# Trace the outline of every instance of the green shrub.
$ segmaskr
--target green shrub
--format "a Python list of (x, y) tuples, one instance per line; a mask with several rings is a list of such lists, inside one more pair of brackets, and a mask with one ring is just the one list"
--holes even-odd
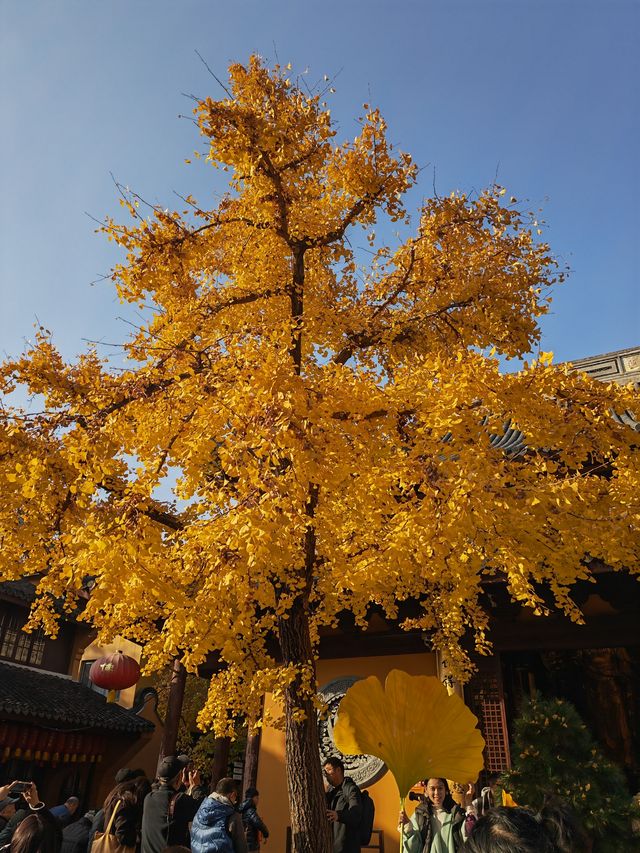
[(512, 769), (503, 775), (501, 782), (519, 804), (538, 810), (543, 806), (546, 796), (555, 795), (570, 803), (594, 842), (594, 853), (617, 853), (640, 850), (640, 839), (631, 832), (632, 807), (630, 794), (621, 770), (603, 755), (574, 707), (568, 702), (558, 699), (541, 700), (537, 699), (529, 702), (516, 722), (512, 750)]

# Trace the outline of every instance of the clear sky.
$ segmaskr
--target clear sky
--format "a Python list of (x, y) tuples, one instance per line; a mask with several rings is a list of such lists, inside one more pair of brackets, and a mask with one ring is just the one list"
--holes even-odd
[(337, 75), (330, 104), (343, 136), (354, 136), (354, 119), (365, 101), (382, 107), (392, 140), (425, 167), (409, 205), (414, 207), (436, 187), (439, 193), (480, 190), (497, 179), (512, 194), (543, 208), (552, 250), (573, 269), (569, 282), (557, 290), (551, 316), (545, 319), (543, 346), (562, 361), (640, 344), (640, 265), (639, 68), (640, 2), (633, 0), (329, 0), (229, 0), (0, 0), (0, 84), (2, 180), (0, 190), (0, 354), (17, 355), (31, 336), (36, 317), (49, 328), (66, 357), (84, 349), (83, 339), (122, 340), (129, 330), (120, 317), (132, 317), (119, 305), (109, 282), (93, 284), (118, 258), (88, 215), (121, 214), (111, 174), (152, 202), (174, 207), (177, 193), (192, 193), (203, 203), (220, 187), (213, 169), (183, 163), (201, 143), (189, 116), (193, 104), (185, 95), (220, 97), (220, 90), (194, 51), (199, 51), (218, 76), (225, 77), (227, 65), (257, 52), (270, 61), (291, 62), (312, 86), (324, 74)]

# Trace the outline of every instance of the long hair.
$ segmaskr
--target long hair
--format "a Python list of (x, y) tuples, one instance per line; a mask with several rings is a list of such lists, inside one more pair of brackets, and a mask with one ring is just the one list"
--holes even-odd
[(59, 853), (62, 843), (62, 830), (58, 823), (48, 811), (43, 809), (30, 814), (20, 822), (13, 835), (10, 846), (10, 853)]
[(472, 853), (555, 853), (557, 850), (541, 820), (532, 812), (525, 808), (494, 807), (478, 820), (463, 849)]
[(555, 796), (550, 796), (538, 815), (557, 846), (558, 853), (589, 853), (592, 847), (591, 840), (581, 823), (577, 815), (567, 802)]
[(146, 777), (139, 777), (139, 778), (123, 782), (117, 785), (110, 791), (105, 800), (103, 806), (104, 812), (105, 828), (115, 806), (119, 801), (124, 806), (134, 807), (141, 814), (144, 799), (151, 789), (151, 785)]

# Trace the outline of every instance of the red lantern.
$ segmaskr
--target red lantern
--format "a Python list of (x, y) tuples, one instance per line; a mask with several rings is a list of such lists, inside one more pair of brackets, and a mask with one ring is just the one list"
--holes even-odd
[(14, 745), (18, 742), (19, 736), (18, 729), (15, 724), (8, 724), (3, 739), (3, 745), (4, 747), (1, 760), (4, 762), (8, 760), (11, 756)]
[(36, 728), (30, 727), (27, 731), (24, 738), (25, 746), (25, 752), (24, 759), (29, 761), (32, 760), (32, 755), (36, 747), (38, 735), (38, 731)]
[(55, 767), (60, 760), (63, 752), (65, 741), (65, 732), (56, 732), (53, 741), (53, 753), (51, 759), (52, 763)]
[(67, 733), (63, 734), (62, 759), (63, 763), (69, 763), (73, 745), (73, 734)]
[(78, 752), (77, 758), (78, 762), (83, 763), (87, 761), (87, 758), (90, 747), (90, 737), (86, 734), (78, 734), (77, 748)]
[(73, 733), (71, 737), (70, 742), (71, 761), (72, 763), (77, 761), (79, 757), (81, 751), (82, 741), (82, 735), (79, 733)]
[(43, 760), (47, 762), (51, 760), (53, 755), (56, 741), (56, 733), (52, 731), (48, 733), (45, 746), (43, 752)]
[(90, 669), (89, 678), (95, 685), (109, 691), (108, 701), (115, 701), (115, 691), (125, 689), (134, 685), (140, 679), (140, 668), (138, 662), (119, 651), (94, 661)]
[(37, 762), (42, 762), (43, 758), (46, 748), (49, 736), (49, 733), (43, 729), (39, 729), (38, 736), (36, 744), (36, 748), (34, 757)]

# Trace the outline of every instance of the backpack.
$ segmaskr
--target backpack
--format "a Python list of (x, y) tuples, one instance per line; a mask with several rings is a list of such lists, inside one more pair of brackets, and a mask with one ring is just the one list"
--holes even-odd
[(374, 824), (375, 810), (375, 805), (367, 790), (360, 792), (361, 808), (361, 815), (359, 828), (360, 842), (362, 846), (368, 845), (370, 841)]

